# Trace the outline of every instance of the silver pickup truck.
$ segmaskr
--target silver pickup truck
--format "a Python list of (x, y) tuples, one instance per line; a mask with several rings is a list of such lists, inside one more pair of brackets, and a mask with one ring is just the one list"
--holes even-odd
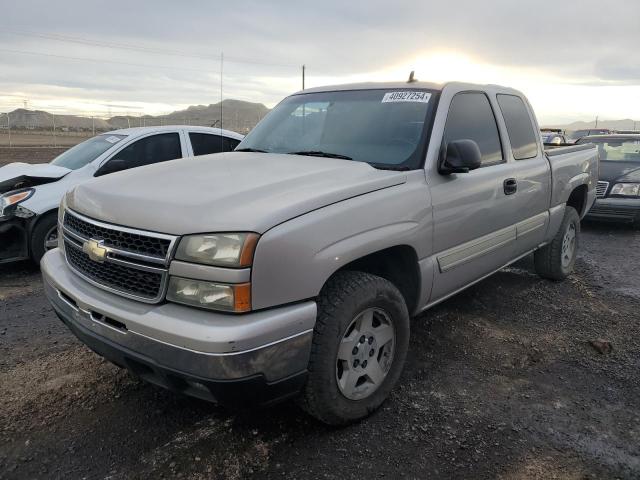
[(41, 262), (46, 294), (63, 322), (87, 345), (112, 362), (157, 385), (226, 405), (265, 404), (296, 395), (307, 412), (328, 424), (343, 424), (367, 416), (386, 399), (401, 373), (409, 345), (410, 318), (534, 251), (536, 269), (541, 276), (560, 281), (573, 271), (581, 219), (594, 202), (598, 168), (597, 150), (589, 144), (543, 151), (534, 114), (522, 93), (508, 88), (457, 83), (442, 85), (415, 82), (350, 85), (306, 90), (284, 99), (232, 152), (153, 165), (88, 181), (67, 192), (59, 210), (59, 248), (49, 251)]

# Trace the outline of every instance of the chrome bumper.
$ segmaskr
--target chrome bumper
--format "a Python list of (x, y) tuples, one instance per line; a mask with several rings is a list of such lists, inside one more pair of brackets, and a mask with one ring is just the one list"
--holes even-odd
[(100, 353), (101, 345), (110, 351), (115, 349), (130, 355), (143, 357), (142, 363), (150, 363), (168, 371), (201, 379), (219, 381), (237, 380), (253, 376), (264, 377), (266, 382), (274, 382), (306, 371), (311, 345), (312, 332), (316, 316), (316, 303), (310, 301), (295, 305), (241, 315), (224, 314), (204, 311), (173, 304), (150, 305), (137, 302), (97, 289), (73, 273), (66, 264), (60, 249), (53, 249), (43, 257), (41, 264), (46, 294), (56, 312), (81, 340)]

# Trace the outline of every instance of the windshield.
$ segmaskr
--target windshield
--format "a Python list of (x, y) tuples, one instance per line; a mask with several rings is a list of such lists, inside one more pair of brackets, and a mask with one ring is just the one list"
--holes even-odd
[(592, 143), (596, 145), (599, 153), (599, 157), (601, 161), (613, 161), (640, 162), (640, 138), (636, 139), (622, 139), (592, 138), (586, 137), (579, 141), (580, 144)]
[(589, 130), (577, 130), (570, 133), (569, 136), (572, 139), (578, 139), (585, 136), (589, 135)]
[(330, 156), (369, 163), (379, 168), (391, 167), (420, 168), (426, 147), (426, 131), (434, 109), (435, 100), (433, 91), (414, 89), (401, 90), (377, 89), (312, 93), (295, 95), (287, 98), (277, 105), (238, 146), (236, 150), (255, 150), (272, 153), (293, 153), (318, 156)]
[(75, 170), (85, 166), (127, 136), (121, 135), (106, 134), (93, 137), (71, 148), (60, 155), (50, 162), (51, 164)]

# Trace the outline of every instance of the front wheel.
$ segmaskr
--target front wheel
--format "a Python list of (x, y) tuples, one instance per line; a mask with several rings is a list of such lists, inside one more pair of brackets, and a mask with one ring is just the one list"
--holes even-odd
[(38, 220), (31, 234), (31, 258), (37, 265), (48, 250), (58, 247), (57, 215), (56, 211), (47, 214)]
[(573, 207), (567, 206), (565, 209), (564, 217), (560, 228), (551, 242), (538, 250), (534, 254), (534, 259), (536, 272), (542, 277), (557, 280), (562, 280), (572, 273), (577, 255), (580, 232), (580, 218), (577, 212)]
[(392, 283), (380, 277), (366, 273), (345, 271), (336, 274), (323, 288), (318, 301), (318, 315), (314, 332), (308, 379), (301, 399), (303, 408), (322, 422), (333, 425), (342, 425), (364, 418), (378, 408), (387, 397), (400, 376), (406, 357), (409, 339), (409, 316), (404, 298)]

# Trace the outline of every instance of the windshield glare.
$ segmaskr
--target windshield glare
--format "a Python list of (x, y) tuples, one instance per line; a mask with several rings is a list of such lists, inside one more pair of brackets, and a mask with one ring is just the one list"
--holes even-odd
[(75, 170), (85, 166), (113, 146), (121, 141), (127, 135), (120, 135), (106, 134), (93, 137), (71, 148), (60, 155), (50, 162), (53, 165), (59, 166)]
[(419, 169), (425, 140), (425, 127), (431, 114), (435, 100), (431, 91), (417, 89), (395, 90), (370, 90), (338, 91), (294, 95), (285, 99), (238, 145), (237, 150), (246, 149), (262, 150), (271, 153), (318, 152), (347, 156), (354, 160), (379, 165), (400, 166)]
[(611, 139), (593, 139), (585, 138), (579, 143), (593, 143), (597, 146), (600, 160), (603, 161), (615, 161), (640, 162), (640, 139), (619, 139), (615, 140)]

